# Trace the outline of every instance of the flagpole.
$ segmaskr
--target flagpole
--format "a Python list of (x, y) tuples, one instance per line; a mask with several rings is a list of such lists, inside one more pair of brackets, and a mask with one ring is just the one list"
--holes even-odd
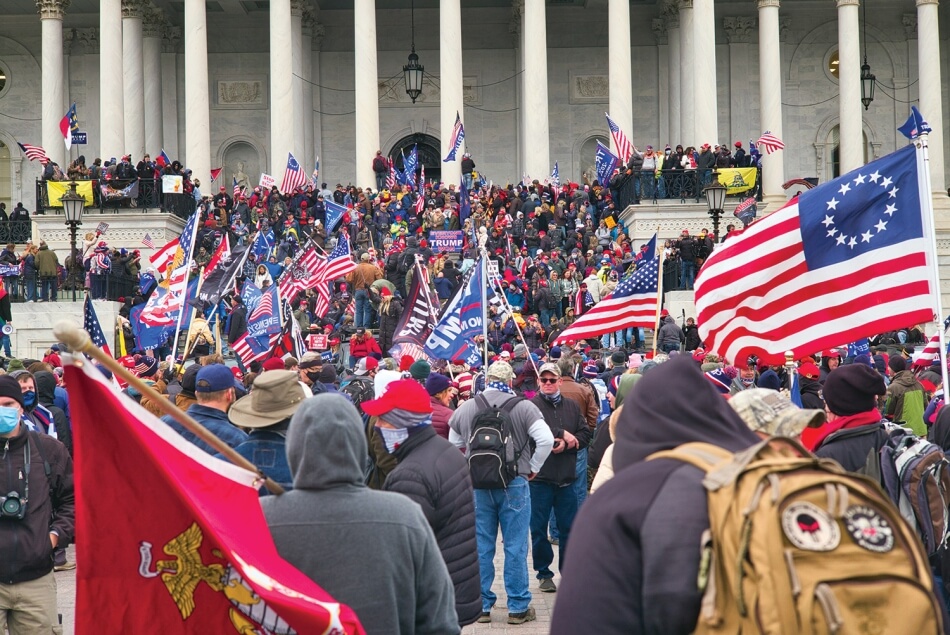
[(490, 283), (488, 275), (487, 256), (487, 241), (488, 237), (487, 230), (477, 233), (477, 238), (481, 257), (481, 261), (480, 265), (482, 269), (481, 301), (483, 316), (483, 368), (487, 374), (488, 360), (489, 360), (488, 351), (489, 344), (488, 339), (488, 312), (487, 289)]
[[(186, 335), (186, 343), (185, 350), (180, 367), (183, 368), (188, 356), (194, 347), (194, 343), (189, 344), (193, 325), (197, 310), (193, 304), (191, 307), (189, 326)], [(197, 298), (203, 283), (204, 266), (199, 271), (195, 297)], [(184, 312), (185, 298), (182, 298), (182, 307), (179, 313), (180, 316)], [(178, 334), (176, 330), (176, 342), (177, 344)], [(179, 318), (179, 329), (181, 322)]]
[(656, 236), (655, 247), (657, 253), (658, 263), (657, 286), (657, 300), (654, 327), (653, 344), (652, 348), (654, 356), (656, 355), (658, 343), (658, 332), (660, 324), (660, 316), (663, 292), (663, 273), (664, 253), (660, 246), (658, 235), (660, 228), (658, 225)]
[(923, 131), (919, 135), (915, 144), (923, 160), (924, 167), (922, 171), (924, 189), (921, 208), (923, 223), (929, 234), (930, 242), (930, 258), (932, 270), (932, 282), (937, 310), (937, 315), (933, 318), (938, 325), (940, 351), (942, 384), (946, 396), (948, 388), (948, 371), (946, 355), (947, 346), (946, 341), (946, 330), (943, 324), (943, 317), (944, 313), (940, 288), (939, 264), (937, 254), (937, 246), (933, 217), (932, 191), (928, 145), (929, 132)]
[[(267, 476), (255, 465), (236, 452), (232, 448), (202, 425), (174, 405), (171, 401), (154, 390), (151, 386), (136, 376), (93, 344), (88, 333), (71, 322), (63, 320), (57, 323), (53, 329), (56, 339), (66, 345), (71, 353), (82, 353), (90, 357), (127, 382), (165, 413), (173, 417), (193, 434), (230, 460), (234, 464), (258, 475), (260, 482), (273, 494), (283, 494), (285, 489)], [(77, 366), (84, 362), (81, 358), (75, 357), (72, 363)]]

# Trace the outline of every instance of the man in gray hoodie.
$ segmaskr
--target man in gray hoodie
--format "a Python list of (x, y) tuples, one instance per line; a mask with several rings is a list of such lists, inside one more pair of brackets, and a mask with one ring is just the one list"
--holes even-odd
[(291, 420), (286, 439), (287, 457), (294, 481), (294, 491), (262, 500), (262, 507), (279, 554), (320, 585), (338, 601), (354, 609), (368, 635), (391, 635), (458, 634), (460, 629), (454, 603), (454, 587), (432, 531), (419, 506), (400, 494), (370, 490), (363, 484), (363, 464), (368, 450), (360, 416), (346, 398), (338, 394), (321, 394), (304, 401)]

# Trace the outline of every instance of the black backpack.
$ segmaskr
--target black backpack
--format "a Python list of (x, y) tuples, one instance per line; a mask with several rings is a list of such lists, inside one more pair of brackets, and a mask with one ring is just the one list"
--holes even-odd
[(359, 411), (363, 415), (361, 404), (365, 401), (374, 399), (374, 382), (367, 378), (353, 378), (340, 387), (340, 392), (348, 396), (353, 404)]
[(522, 399), (518, 397), (509, 398), (500, 408), (491, 406), (482, 395), (477, 395), (478, 412), (473, 421), (468, 446), (467, 460), (469, 465), (472, 484), (475, 489), (504, 489), (518, 474), (518, 460), (525, 446), (516, 452), (514, 448), (510, 414)]

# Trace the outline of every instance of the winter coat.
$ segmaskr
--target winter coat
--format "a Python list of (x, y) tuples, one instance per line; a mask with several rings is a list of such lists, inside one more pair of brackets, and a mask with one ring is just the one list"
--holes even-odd
[(350, 348), (349, 350), (351, 358), (359, 359), (367, 356), (372, 353), (381, 353), (381, 348), (374, 338), (367, 332), (361, 341), (356, 335), (350, 339)]
[[(368, 455), (366, 437), (360, 416), (346, 398), (338, 394), (323, 394), (304, 400), (292, 419), (286, 438), (287, 454), (295, 489), (280, 496), (262, 497), (261, 505), (279, 555), (321, 586), (336, 601), (349, 606), (356, 614), (368, 635), (459, 633), (452, 582), (432, 530), (418, 504), (409, 504), (402, 494), (373, 491), (364, 485), (364, 464)], [(470, 489), (465, 501), (474, 500)], [(472, 539), (471, 554), (477, 553)]]
[(39, 371), (33, 374), (38, 403), (46, 408), (52, 415), (57, 434), (57, 439), (64, 443), (71, 456), (73, 445), (70, 425), (64, 410), (54, 404), (55, 399), (56, 379), (52, 372), (45, 371)]
[(688, 325), (683, 328), (685, 340), (684, 348), (688, 351), (694, 351), (701, 347), (702, 341), (698, 332), (698, 327), (695, 325)]
[(577, 451), (587, 448), (592, 436), (592, 430), (588, 425), (578, 405), (572, 400), (562, 396), (560, 403), (556, 407), (540, 393), (534, 396), (531, 401), (537, 406), (555, 439), (563, 439), (565, 430), (575, 436), (578, 442), (578, 448), (549, 454), (535, 480), (554, 484), (560, 486), (573, 483), (576, 478)]
[(452, 415), (452, 410), (445, 406), (434, 397), (430, 397), (430, 402), (433, 410), (432, 417), (432, 426), (441, 437), (448, 439), (449, 427), (448, 422)]
[(686, 339), (682, 329), (677, 325), (671, 316), (665, 316), (657, 335), (657, 340), (660, 344), (667, 343), (681, 343)]
[(821, 386), (818, 380), (806, 378), (800, 375), (799, 380), (800, 391), (802, 403), (802, 407), (806, 409), (812, 409), (825, 410), (825, 404), (820, 392)]
[(474, 496), (466, 460), (455, 446), (438, 435), (432, 426), (410, 429), (409, 438), (393, 452), (399, 463), (386, 479), (384, 490), (403, 494), (419, 504), (433, 532), (455, 588), (455, 606), (459, 622), (462, 626), (476, 622), (481, 612), (480, 580), (475, 529)]
[(857, 472), (865, 467), (869, 454), (877, 454), (886, 442), (888, 437), (877, 409), (866, 412), (839, 418), (832, 422), (825, 423), (823, 427), (832, 427), (836, 430), (823, 438), (813, 452), (817, 457), (835, 459), (846, 471)]
[[(566, 562), (551, 623), (551, 635), (574, 635), (578, 633), (635, 633), (639, 635), (688, 635), (696, 629), (702, 597), (696, 583), (702, 551), (697, 546), (709, 525), (704, 472), (686, 463), (672, 459), (645, 460), (652, 454), (694, 441), (711, 443), (735, 453), (759, 441), (690, 359), (681, 356), (657, 367), (639, 381), (624, 401), (613, 452), (615, 476), (583, 504), (572, 527), (570, 555)], [(676, 398), (684, 393), (691, 399)]]
[(55, 252), (51, 251), (46, 245), (41, 245), (35, 257), (36, 266), (41, 277), (53, 277), (57, 276), (59, 262)]
[(923, 421), (923, 413), (927, 404), (924, 398), (924, 392), (922, 386), (909, 369), (899, 372), (892, 377), (891, 382), (887, 389), (887, 400), (884, 414), (888, 420), (907, 426), (918, 436), (926, 436), (927, 428)]
[(388, 354), (388, 350), (392, 347), (394, 337), (397, 324), (401, 316), (403, 310), (403, 306), (401, 300), (393, 299), (390, 302), (388, 311), (380, 312), (379, 319), (379, 329), (378, 334), (379, 338), (378, 342), (380, 349)]

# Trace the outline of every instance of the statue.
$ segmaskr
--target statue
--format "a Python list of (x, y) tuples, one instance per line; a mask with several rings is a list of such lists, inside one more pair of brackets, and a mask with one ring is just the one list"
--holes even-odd
[(244, 172), (245, 164), (243, 161), (238, 161), (237, 166), (237, 171), (233, 173), (233, 177), (239, 187), (243, 187), (246, 191), (250, 189), (249, 176)]

